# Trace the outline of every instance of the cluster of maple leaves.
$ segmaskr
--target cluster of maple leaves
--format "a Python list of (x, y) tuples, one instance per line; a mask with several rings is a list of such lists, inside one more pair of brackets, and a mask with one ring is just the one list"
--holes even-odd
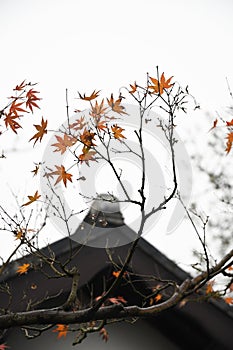
[[(68, 150), (77, 143), (82, 145), (82, 151), (78, 156), (78, 162), (82, 163), (85, 162), (88, 166), (90, 161), (95, 161), (97, 152), (96, 137), (103, 142), (112, 138), (120, 141), (121, 143), (126, 138), (123, 132), (125, 130), (114, 121), (117, 119), (116, 115), (122, 116), (127, 114), (122, 103), (123, 96), (121, 94), (116, 100), (112, 93), (110, 98), (102, 99), (100, 103), (96, 100), (99, 96), (100, 91), (95, 90), (89, 95), (77, 93), (81, 100), (89, 102), (90, 106), (89, 119), (87, 120), (83, 115), (73, 123), (69, 125), (68, 129), (61, 135), (55, 135), (56, 142), (51, 145), (55, 148), (54, 152), (60, 152), (62, 156)], [(159, 80), (151, 77), (150, 78), (152, 85), (150, 85), (148, 81), (148, 86), (144, 90), (151, 95), (162, 95), (166, 89), (168, 89), (174, 85), (170, 83), (172, 78), (172, 77), (166, 80), (163, 72)], [(63, 164), (56, 164), (54, 170), (46, 173), (47, 178), (57, 176), (54, 185), (57, 185), (61, 180), (66, 188), (68, 180), (71, 183), (73, 175), (66, 170)], [(47, 134), (47, 119), (46, 121), (42, 118), (40, 125), (34, 125), (38, 132), (28, 141), (35, 140), (34, 145), (39, 139), (40, 143), (45, 134)], [(29, 201), (22, 206), (26, 206), (36, 201), (40, 196), (37, 190), (33, 196), (28, 196)], [(130, 94), (135, 94), (139, 87), (135, 81), (134, 85), (130, 85), (131, 90), (128, 90)], [(33, 171), (37, 174), (38, 167)], [(20, 86), (24, 86), (22, 83)]]
[(17, 134), (17, 130), (22, 127), (20, 124), (20, 120), (24, 115), (26, 113), (33, 113), (35, 108), (40, 108), (37, 103), (42, 99), (38, 97), (39, 92), (33, 89), (36, 84), (28, 83), (24, 80), (21, 84), (17, 85), (13, 90), (15, 94), (9, 97), (10, 101), (0, 112), (0, 117), (4, 116), (3, 120), (5, 124), (6, 128), (10, 128), (13, 132)]

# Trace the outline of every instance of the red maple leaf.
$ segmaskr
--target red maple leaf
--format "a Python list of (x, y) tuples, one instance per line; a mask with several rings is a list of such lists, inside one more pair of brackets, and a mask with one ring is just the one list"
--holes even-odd
[(16, 117), (20, 117), (19, 116), (18, 112), (23, 112), (21, 113), (27, 112), (26, 110), (21, 107), (24, 103), (24, 102), (15, 103), (17, 102), (17, 99), (15, 99), (12, 103), (10, 107), (10, 112), (11, 116), (12, 114), (16, 116)]
[(15, 119), (19, 117), (15, 115), (11, 115), (9, 112), (8, 116), (7, 114), (4, 120), (6, 127), (10, 126), (10, 127), (14, 133), (15, 132), (17, 135), (17, 131), (15, 131), (19, 128), (22, 128), (20, 124), (18, 122), (17, 123)]
[(24, 82), (27, 80), (24, 80), (21, 84), (17, 85), (16, 86), (13, 90), (16, 91), (21, 91), (28, 85)]
[(213, 123), (213, 125), (209, 130), (209, 132), (215, 128), (216, 128), (218, 121), (218, 119), (216, 118)]
[(26, 96), (27, 100), (26, 103), (26, 107), (30, 109), (33, 114), (33, 108), (41, 108), (37, 105), (36, 101), (38, 101), (42, 99), (38, 97), (35, 95), (39, 93), (39, 92), (32, 89), (31, 89), (27, 92)]
[(227, 122), (226, 121), (226, 126), (233, 126), (233, 118), (231, 121)]

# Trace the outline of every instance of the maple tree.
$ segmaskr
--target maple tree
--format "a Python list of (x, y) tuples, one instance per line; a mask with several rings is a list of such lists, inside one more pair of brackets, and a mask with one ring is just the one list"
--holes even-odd
[[(191, 95), (176, 82), (172, 82), (173, 76), (166, 79), (164, 73), (160, 74), (157, 67), (157, 78), (151, 77), (148, 73), (145, 84), (141, 85), (135, 82), (122, 89), (116, 98), (112, 92), (109, 97), (99, 99), (102, 90), (94, 89), (91, 94), (78, 92), (78, 100), (90, 107), (87, 114), (82, 110), (75, 108), (75, 121), (71, 120), (67, 106), (67, 122), (57, 131), (49, 131), (49, 117), (40, 117), (40, 124), (33, 124), (32, 137), (25, 142), (34, 141), (32, 149), (42, 143), (50, 132), (53, 136), (50, 148), (52, 153), (63, 157), (61, 162), (48, 165), (44, 162), (34, 163), (33, 182), (40, 175), (47, 184), (45, 196), (37, 187), (33, 196), (28, 194), (28, 200), (20, 203), (18, 214), (11, 215), (0, 205), (1, 219), (4, 224), (3, 230), (11, 232), (17, 245), (9, 257), (3, 261), (0, 271), (2, 275), (19, 251), (27, 258), (32, 255), (35, 259), (29, 262), (23, 261), (16, 271), (18, 278), (23, 278), (32, 271), (40, 271), (49, 279), (65, 278), (71, 280), (70, 292), (64, 303), (42, 312), (39, 307), (50, 298), (55, 300), (57, 296), (47, 296), (35, 302), (30, 299), (23, 312), (18, 311), (14, 317), (2, 307), (0, 314), (0, 326), (2, 330), (15, 326), (21, 327), (26, 337), (30, 338), (37, 337), (47, 330), (57, 334), (58, 339), (65, 338), (69, 332), (75, 335), (74, 345), (80, 344), (90, 333), (98, 332), (101, 338), (107, 343), (110, 335), (106, 328), (108, 323), (129, 318), (151, 317), (176, 305), (183, 307), (191, 300), (208, 300), (212, 298), (224, 301), (226, 305), (233, 306), (233, 251), (225, 252), (219, 261), (212, 259), (206, 241), (206, 229), (208, 225), (208, 219), (204, 219), (183, 203), (180, 193), (176, 165), (176, 147), (177, 141), (175, 131), (179, 111), (186, 111), (186, 104)], [(87, 304), (78, 300), (79, 282), (80, 277), (78, 268), (72, 264), (82, 247), (74, 250), (71, 243), (68, 259), (59, 261), (49, 245), (46, 252), (36, 243), (46, 225), (46, 221), (50, 214), (65, 223), (69, 239), (72, 233), (68, 222), (75, 214), (75, 207), (68, 214), (59, 191), (68, 191), (76, 181), (86, 181), (80, 170), (81, 165), (88, 166), (91, 174), (92, 166), (101, 162), (110, 167), (123, 193), (123, 197), (118, 199), (112, 194), (107, 199), (94, 193), (90, 196), (82, 194), (87, 201), (102, 200), (111, 203), (130, 203), (139, 208), (141, 216), (138, 230), (123, 261), (115, 263), (111, 250), (106, 248), (112, 270), (109, 276), (110, 284), (98, 295), (91, 298)], [(181, 283), (174, 281), (165, 281), (159, 276), (154, 276), (154, 284), (149, 293), (142, 296), (142, 305), (130, 305), (130, 300), (119, 294), (118, 287), (125, 283), (130, 285), (137, 291), (133, 281), (134, 273), (129, 268), (137, 246), (144, 232), (146, 222), (155, 214), (165, 210), (170, 201), (175, 198), (182, 204), (189, 220), (194, 229), (201, 244), (202, 252), (193, 276)], [(151, 128), (160, 128), (165, 137), (170, 154), (171, 182), (166, 193), (148, 211), (146, 205), (147, 196), (146, 187), (147, 166), (144, 145), (145, 141), (144, 126), (152, 120), (148, 118), (150, 110), (155, 107), (164, 112), (166, 119), (158, 118)], [(13, 94), (6, 105), (0, 112), (0, 116), (5, 132), (19, 134), (26, 117), (40, 110), (40, 101), (39, 92), (33, 88), (37, 84), (28, 83), (24, 80), (13, 89)], [(125, 153), (133, 154), (140, 161), (141, 167), (140, 185), (137, 191), (137, 197), (131, 196), (122, 180), (122, 171), (113, 162), (114, 153), (120, 154)], [(137, 104), (139, 112), (138, 124), (133, 131), (138, 147), (133, 150), (128, 140), (129, 130), (124, 126), (123, 118), (131, 118), (130, 114), (123, 102), (127, 95)], [(226, 121), (222, 120), (225, 132), (225, 152), (229, 157), (232, 151), (233, 135), (233, 119)], [(44, 213), (42, 224), (35, 228), (30, 228), (33, 211), (38, 210), (37, 215)], [(220, 123), (217, 117), (208, 131), (214, 133)], [(191, 215), (196, 215), (202, 224), (202, 235)], [(218, 276), (224, 276), (224, 288), (219, 287)], [(37, 290), (37, 281), (33, 281), (30, 287), (31, 292)], [(109, 223), (103, 218), (99, 222), (103, 227)], [(1, 286), (4, 293), (11, 296), (6, 286)], [(92, 227), (96, 225), (96, 216), (92, 214)], [(4, 341), (0, 346), (3, 350), (8, 348)], [(65, 156), (73, 157), (68, 165)], [(35, 210), (35, 203), (42, 206)], [(25, 290), (25, 301), (28, 294)], [(146, 276), (139, 276), (142, 280)]]

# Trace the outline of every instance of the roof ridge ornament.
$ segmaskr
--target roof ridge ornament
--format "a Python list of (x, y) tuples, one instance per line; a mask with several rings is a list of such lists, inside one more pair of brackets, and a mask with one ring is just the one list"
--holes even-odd
[(120, 205), (118, 199), (113, 195), (109, 193), (105, 194), (99, 194), (92, 204), (88, 214), (87, 215), (84, 220), (84, 222), (93, 223), (95, 223), (95, 226), (100, 227), (107, 227), (105, 226), (115, 227), (124, 225), (124, 219), (120, 209)]

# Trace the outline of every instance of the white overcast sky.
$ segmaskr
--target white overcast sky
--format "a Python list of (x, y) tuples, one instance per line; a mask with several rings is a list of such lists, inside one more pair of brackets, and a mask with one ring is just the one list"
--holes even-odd
[[(123, 0), (114, 1), (100, 0), (0, 0), (0, 42), (1, 48), (0, 81), (0, 101), (10, 94), (13, 87), (25, 79), (39, 83), (39, 89), (43, 98), (42, 104), (44, 117), (49, 120), (50, 126), (57, 126), (65, 119), (65, 89), (69, 88), (71, 100), (75, 95), (77, 90), (87, 93), (100, 88), (105, 95), (117, 91), (119, 87), (138, 81), (144, 81), (146, 71), (153, 75), (157, 64), (167, 77), (173, 75), (184, 87), (188, 84), (192, 93), (200, 103), (204, 110), (215, 111), (230, 103), (226, 83), (226, 77), (233, 86), (233, 0), (227, 0)], [(13, 168), (16, 174), (22, 167), (22, 163), (17, 163), (20, 156), (10, 165), (9, 159), (0, 169), (4, 177)], [(164, 238), (164, 246), (168, 245), (168, 238)], [(0, 149), (7, 146), (0, 143)], [(9, 173), (9, 177), (13, 182), (13, 176)]]

